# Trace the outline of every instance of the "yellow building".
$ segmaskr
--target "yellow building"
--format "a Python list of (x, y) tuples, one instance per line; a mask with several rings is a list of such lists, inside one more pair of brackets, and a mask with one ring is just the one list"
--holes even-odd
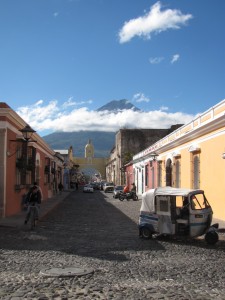
[(79, 166), (78, 168), (79, 172), (84, 174), (87, 179), (94, 181), (92, 180), (97, 180), (104, 179), (105, 177), (105, 166), (107, 162), (107, 158), (98, 158), (94, 157), (94, 147), (91, 141), (90, 139), (85, 147), (85, 153), (84, 157), (75, 157), (73, 158), (74, 162), (74, 164)]
[(225, 221), (225, 100), (223, 100), (185, 125), (181, 127), (133, 157), (133, 164), (135, 179), (139, 194), (149, 189), (159, 186), (169, 186), (185, 188), (203, 189), (213, 209), (214, 218)]

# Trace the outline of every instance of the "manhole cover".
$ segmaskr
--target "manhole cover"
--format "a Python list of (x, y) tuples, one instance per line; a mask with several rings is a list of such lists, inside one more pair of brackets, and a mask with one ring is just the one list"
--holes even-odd
[(78, 276), (82, 276), (93, 273), (95, 271), (92, 269), (85, 269), (77, 267), (67, 267), (63, 268), (57, 268), (45, 269), (40, 271), (40, 274), (47, 277), (69, 277)]

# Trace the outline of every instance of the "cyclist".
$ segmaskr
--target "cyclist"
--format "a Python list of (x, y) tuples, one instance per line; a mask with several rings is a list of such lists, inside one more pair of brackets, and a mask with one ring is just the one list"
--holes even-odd
[(27, 210), (27, 214), (24, 222), (26, 225), (29, 219), (30, 215), (31, 206), (35, 206), (36, 208), (36, 219), (37, 221), (39, 216), (39, 212), (41, 201), (41, 193), (38, 187), (39, 186), (34, 185), (29, 192), (26, 198), (26, 200), (25, 202), (28, 208)]
[(41, 197), (41, 202), (43, 198), (43, 194), (41, 188), (37, 183), (36, 180), (33, 184), (33, 186), (37, 186), (39, 191), (40, 191)]

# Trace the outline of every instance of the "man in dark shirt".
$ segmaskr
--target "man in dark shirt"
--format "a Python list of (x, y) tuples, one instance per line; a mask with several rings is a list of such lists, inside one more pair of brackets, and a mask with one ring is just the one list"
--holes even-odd
[(132, 187), (131, 192), (135, 193), (136, 195), (136, 187), (135, 183), (132, 183)]
[(24, 223), (27, 224), (28, 221), (30, 216), (30, 208), (31, 206), (35, 206), (36, 208), (36, 219), (38, 220), (39, 215), (39, 211), (41, 202), (41, 193), (38, 187), (36, 185), (32, 187), (27, 196), (25, 202), (27, 206), (28, 207), (27, 212), (26, 218)]

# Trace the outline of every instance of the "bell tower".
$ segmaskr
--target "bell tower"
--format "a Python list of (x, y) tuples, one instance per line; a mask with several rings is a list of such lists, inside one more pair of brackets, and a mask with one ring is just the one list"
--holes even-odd
[(85, 158), (87, 158), (89, 162), (91, 162), (93, 157), (94, 157), (94, 146), (92, 144), (90, 139), (89, 138), (87, 145), (85, 147)]

